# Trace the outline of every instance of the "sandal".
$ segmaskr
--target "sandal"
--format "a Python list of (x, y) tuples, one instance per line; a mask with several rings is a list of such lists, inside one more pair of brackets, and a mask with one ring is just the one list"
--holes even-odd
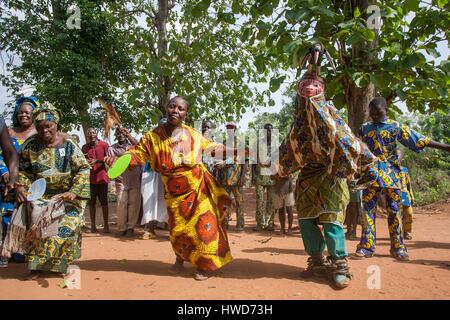
[(412, 235), (411, 237), (410, 233), (406, 232), (405, 231), (403, 239), (404, 238), (406, 240), (412, 240)]
[(0, 268), (7, 268), (8, 266), (9, 259), (5, 257), (0, 257)]
[(391, 250), (390, 252), (392, 256), (396, 259), (400, 261), (408, 261), (410, 260), (409, 256), (406, 251), (396, 251)]
[(367, 258), (370, 258), (374, 256), (374, 253), (365, 253), (363, 250), (359, 249), (361, 250), (357, 250), (353, 256), (353, 259), (360, 260)]
[(143, 240), (155, 239), (156, 237), (156, 235), (150, 232), (144, 232), (144, 233), (141, 237), (142, 241)]
[(197, 269), (194, 274), (194, 279), (198, 281), (202, 281), (207, 280), (210, 276), (210, 274), (209, 274), (205, 271)]
[(266, 229), (260, 226), (255, 226), (257, 227), (252, 228), (252, 230), (258, 232), (263, 231)]

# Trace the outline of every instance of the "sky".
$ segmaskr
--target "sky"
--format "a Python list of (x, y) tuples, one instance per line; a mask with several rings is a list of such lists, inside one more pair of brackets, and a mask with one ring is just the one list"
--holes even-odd
[[(289, 84), (287, 81), (293, 81), (296, 79), (289, 79), (284, 83), (282, 84), (277, 92), (273, 93), (271, 97), (275, 102), (275, 106), (271, 107), (260, 107), (255, 113), (251, 110), (244, 113), (238, 124), (239, 129), (243, 131), (247, 130), (249, 123), (254, 120), (256, 114), (264, 112), (274, 113), (278, 113), (281, 109), (283, 105), (283, 100), (287, 101), (291, 98), (284, 95)], [(5, 108), (5, 104), (13, 100), (13, 97), (7, 92), (7, 88), (0, 84), (0, 114), (3, 114)], [(436, 65), (440, 63), (440, 61), (447, 59), (450, 55), (450, 51), (448, 47), (447, 41), (438, 43), (438, 51), (441, 52), (441, 57), (436, 60)], [(259, 90), (267, 90), (270, 84), (257, 83), (252, 85)], [(21, 94), (30, 95), (34, 88), (25, 88)], [(83, 133), (77, 130), (73, 132), (79, 135), (82, 141), (81, 142), (85, 141)], [(399, 106), (402, 111), (407, 111), (407, 107), (404, 103), (400, 103)], [(5, 56), (4, 52), (0, 52), (0, 53), (4, 59)], [(425, 54), (428, 59), (433, 59), (432, 57)], [(287, 74), (289, 77), (292, 72), (288, 72)], [(413, 18), (408, 16), (408, 20)], [(9, 123), (9, 119), (4, 119)], [(2, 66), (0, 62), (0, 69)], [(1, 69), (0, 72), (4, 72)]]

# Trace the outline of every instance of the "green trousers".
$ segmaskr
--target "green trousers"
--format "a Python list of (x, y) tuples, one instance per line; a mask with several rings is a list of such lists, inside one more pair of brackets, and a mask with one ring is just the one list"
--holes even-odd
[(316, 219), (300, 219), (299, 223), (306, 252), (311, 256), (320, 256), (322, 255), (326, 245), (328, 251), (328, 255), (336, 259), (341, 259), (348, 256), (346, 246), (345, 234), (343, 227), (336, 224), (328, 223), (323, 223), (324, 236), (322, 233), (318, 225)]

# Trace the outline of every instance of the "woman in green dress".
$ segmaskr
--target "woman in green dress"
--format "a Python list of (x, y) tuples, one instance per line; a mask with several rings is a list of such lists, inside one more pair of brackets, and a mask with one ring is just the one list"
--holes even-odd
[(33, 119), (38, 133), (25, 140), (19, 153), (19, 181), (16, 185), (18, 203), (26, 202), (26, 191), (33, 181), (43, 177), (46, 181), (46, 189), (43, 199), (58, 199), (64, 201), (65, 213), (59, 221), (57, 236), (36, 239), (28, 253), (28, 268), (31, 272), (31, 279), (35, 279), (44, 271), (50, 271), (65, 274), (70, 264), (81, 256), (81, 228), (84, 222), (83, 212), (90, 194), (89, 183), (89, 173), (90, 167), (81, 150), (75, 142), (67, 138), (66, 134), (58, 131), (58, 124), (61, 118), (61, 113), (47, 102), (34, 110)]

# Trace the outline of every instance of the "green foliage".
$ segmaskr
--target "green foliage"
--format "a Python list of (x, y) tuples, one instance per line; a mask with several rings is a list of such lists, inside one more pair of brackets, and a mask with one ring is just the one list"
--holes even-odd
[[(437, 50), (438, 43), (448, 39), (450, 22), (450, 2), (433, 0), (430, 4), (422, 4), (417, 0), (401, 1), (397, 0), (377, 1), (368, 1), (369, 4), (375, 4), (380, 7), (382, 23), (379, 30), (370, 30), (372, 14), (363, 7), (362, 2), (333, 0), (286, 0), (256, 1), (250, 9), (252, 15), (246, 26), (246, 30), (251, 30), (246, 37), (252, 41), (256, 40), (260, 52), (256, 64), (258, 70), (266, 72), (273, 70), (275, 74), (272, 79), (278, 79), (288, 70), (296, 71), (298, 76), (300, 60), (312, 42), (320, 41), (324, 43), (332, 56), (338, 62), (337, 76), (322, 68), (325, 77), (328, 97), (332, 98), (338, 108), (348, 107), (348, 86), (366, 87), (373, 82), (379, 94), (393, 99), (394, 104), (401, 101), (405, 102), (410, 110), (433, 112), (439, 110), (448, 113), (450, 102), (448, 88), (450, 81), (450, 61)], [(261, 9), (265, 6), (270, 6), (276, 13), (268, 20)], [(431, 55), (434, 59), (426, 59), (424, 53)], [(444, 58), (441, 63), (436, 63), (435, 58)], [(275, 82), (271, 89), (276, 89)]]
[[(412, 186), (417, 206), (449, 198), (450, 196), (450, 155), (443, 151), (429, 148), (425, 148), (420, 155), (405, 148), (402, 148), (404, 152), (404, 157), (403, 164), (409, 168), (412, 182)], [(437, 112), (428, 116), (417, 114), (400, 117), (401, 121), (417, 131), (437, 141), (445, 143), (449, 143), (450, 135), (450, 115)]]
[[(123, 108), (122, 121), (136, 131), (155, 123), (160, 112), (165, 106), (162, 97), (177, 94), (187, 97), (191, 105), (188, 123), (204, 117), (219, 121), (238, 120), (247, 109), (263, 106), (270, 102), (267, 93), (256, 90), (250, 84), (265, 81), (265, 76), (260, 74), (255, 66), (257, 48), (241, 41), (246, 34), (240, 31), (238, 19), (248, 14), (246, 1), (234, 1), (230, 9), (229, 1), (187, 0), (182, 2), (164, 1), (168, 6), (167, 21), (162, 22), (157, 2), (144, 0), (118, 1), (79, 0), (75, 1), (58, 0), (50, 2), (43, 0), (4, 0), (5, 16), (0, 22), (0, 46), (13, 56), (21, 58), (18, 63), (6, 66), (10, 74), (1, 77), (2, 83), (17, 94), (24, 85), (36, 87), (35, 94), (56, 104), (64, 112), (64, 123), (66, 127), (91, 121), (98, 124), (104, 114), (95, 109), (91, 115), (87, 114), (88, 106), (100, 97), (107, 100), (116, 99), (118, 109)], [(66, 28), (68, 5), (72, 2), (81, 8), (81, 30)], [(272, 91), (281, 85), (282, 78), (273, 79)], [(19, 19), (14, 9), (23, 13), (25, 19)], [(168, 30), (166, 35), (161, 31), (164, 26)]]
[(132, 63), (127, 51), (126, 34), (123, 30), (117, 27), (117, 21), (113, 13), (107, 10), (109, 1), (80, 0), (76, 2), (81, 11), (81, 29), (69, 29), (66, 24), (72, 12), (67, 13), (70, 3), (66, 1), (53, 1), (50, 10), (48, 1), (40, 0), (31, 1), (7, 0), (3, 5), (10, 10), (19, 10), (23, 15), (23, 19), (19, 19), (14, 12), (8, 12), (0, 21), (0, 46), (10, 54), (20, 57), (20, 63), (6, 65), (10, 74), (0, 76), (2, 82), (17, 94), (24, 85), (35, 87), (35, 94), (41, 98), (50, 101), (63, 111), (62, 125), (69, 129), (76, 124), (85, 124), (88, 120), (88, 105), (95, 99), (103, 95), (110, 97), (114, 95), (120, 82), (129, 77), (131, 71)]
[[(279, 130), (280, 140), (287, 136), (294, 119), (295, 113), (295, 96), (287, 101), (283, 101), (283, 106), (278, 114), (265, 112), (257, 115), (255, 118), (255, 120), (249, 123), (249, 130), (258, 130), (263, 128), (266, 123), (269, 123), (273, 125), (273, 127)], [(286, 94), (293, 95), (292, 91), (290, 91)]]
[[(160, 42), (161, 38), (157, 28), (158, 20), (153, 16), (157, 9), (150, 1), (130, 0), (126, 12), (138, 11), (148, 22), (146, 26), (138, 21), (131, 21), (127, 27), (128, 31), (132, 38), (130, 53), (135, 57), (134, 78), (127, 84), (123, 95), (129, 105), (135, 107), (145, 106), (147, 110), (161, 108), (160, 94), (178, 94), (186, 97), (191, 105), (187, 122), (191, 124), (198, 119), (208, 118), (218, 122), (238, 120), (247, 109), (254, 109), (267, 103), (267, 95), (254, 89), (250, 84), (260, 82), (261, 76), (258, 71), (258, 57), (256, 49), (242, 40), (246, 38), (246, 32), (240, 30), (239, 19), (246, 14), (245, 1), (233, 1), (230, 9), (230, 1), (188, 0), (182, 2), (169, 11), (167, 30), (167, 48)], [(275, 82), (274, 86), (280, 85)]]

